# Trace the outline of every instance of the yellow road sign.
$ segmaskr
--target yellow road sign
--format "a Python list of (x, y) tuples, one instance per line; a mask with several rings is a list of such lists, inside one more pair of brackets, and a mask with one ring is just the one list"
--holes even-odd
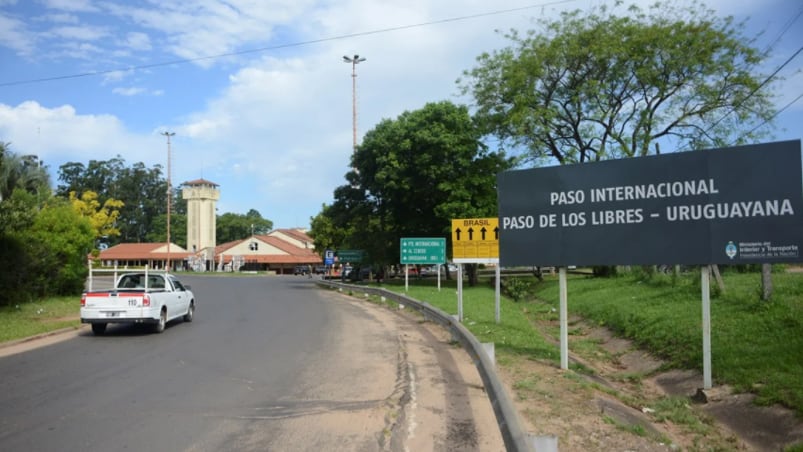
[(473, 219), (452, 219), (452, 228), (453, 260), (457, 262), (471, 262), (475, 260), (485, 262), (489, 260), (499, 260), (499, 235), (498, 218), (475, 218)]

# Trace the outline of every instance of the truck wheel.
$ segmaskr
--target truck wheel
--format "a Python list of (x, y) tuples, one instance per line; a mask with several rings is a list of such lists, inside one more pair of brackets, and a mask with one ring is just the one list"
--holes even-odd
[(93, 334), (98, 335), (103, 335), (105, 332), (107, 325), (106, 323), (92, 323), (91, 326)]
[(195, 311), (194, 301), (191, 301), (188, 307), (187, 313), (183, 316), (183, 321), (186, 322), (192, 322), (194, 318), (194, 309)]
[(159, 322), (155, 324), (154, 328), (154, 332), (157, 333), (161, 333), (165, 330), (166, 324), (166, 316), (167, 318), (166, 310), (162, 310), (160, 314)]

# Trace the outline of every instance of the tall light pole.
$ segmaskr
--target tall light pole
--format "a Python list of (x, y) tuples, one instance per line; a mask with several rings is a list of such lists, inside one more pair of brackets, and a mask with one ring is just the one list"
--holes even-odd
[(366, 60), (365, 58), (355, 54), (353, 57), (343, 56), (343, 61), (352, 64), (353, 96), (353, 153), (356, 153), (357, 143), (357, 111), (356, 88), (356, 65)]
[(166, 228), (167, 240), (167, 271), (169, 271), (171, 266), (170, 259), (170, 244), (171, 240), (170, 233), (171, 207), (172, 190), (171, 179), (171, 137), (175, 135), (175, 133), (166, 131), (161, 133), (163, 135), (167, 137), (167, 224)]

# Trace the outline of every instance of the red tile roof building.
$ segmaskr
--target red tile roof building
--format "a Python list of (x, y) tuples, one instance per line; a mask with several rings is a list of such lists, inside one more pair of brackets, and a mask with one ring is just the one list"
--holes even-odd
[[(295, 267), (299, 265), (322, 265), (322, 257), (314, 252), (313, 241), (304, 231), (297, 229), (277, 229), (265, 235), (255, 235), (248, 238), (219, 245), (214, 248), (214, 256), (209, 256), (207, 249), (196, 253), (189, 252), (175, 244), (170, 245), (169, 257), (174, 269), (182, 269), (200, 271), (229, 270), (248, 270), (271, 271), (281, 274), (292, 274)], [(168, 256), (167, 243), (137, 243), (116, 245), (100, 252), (100, 258), (103, 266), (143, 266), (147, 264), (152, 268), (165, 268)]]

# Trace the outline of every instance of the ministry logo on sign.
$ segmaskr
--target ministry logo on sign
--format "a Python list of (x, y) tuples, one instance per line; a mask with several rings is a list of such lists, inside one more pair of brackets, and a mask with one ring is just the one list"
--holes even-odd
[(725, 252), (727, 256), (731, 259), (732, 259), (736, 256), (737, 252), (737, 248), (733, 242), (729, 241), (725, 248)]

